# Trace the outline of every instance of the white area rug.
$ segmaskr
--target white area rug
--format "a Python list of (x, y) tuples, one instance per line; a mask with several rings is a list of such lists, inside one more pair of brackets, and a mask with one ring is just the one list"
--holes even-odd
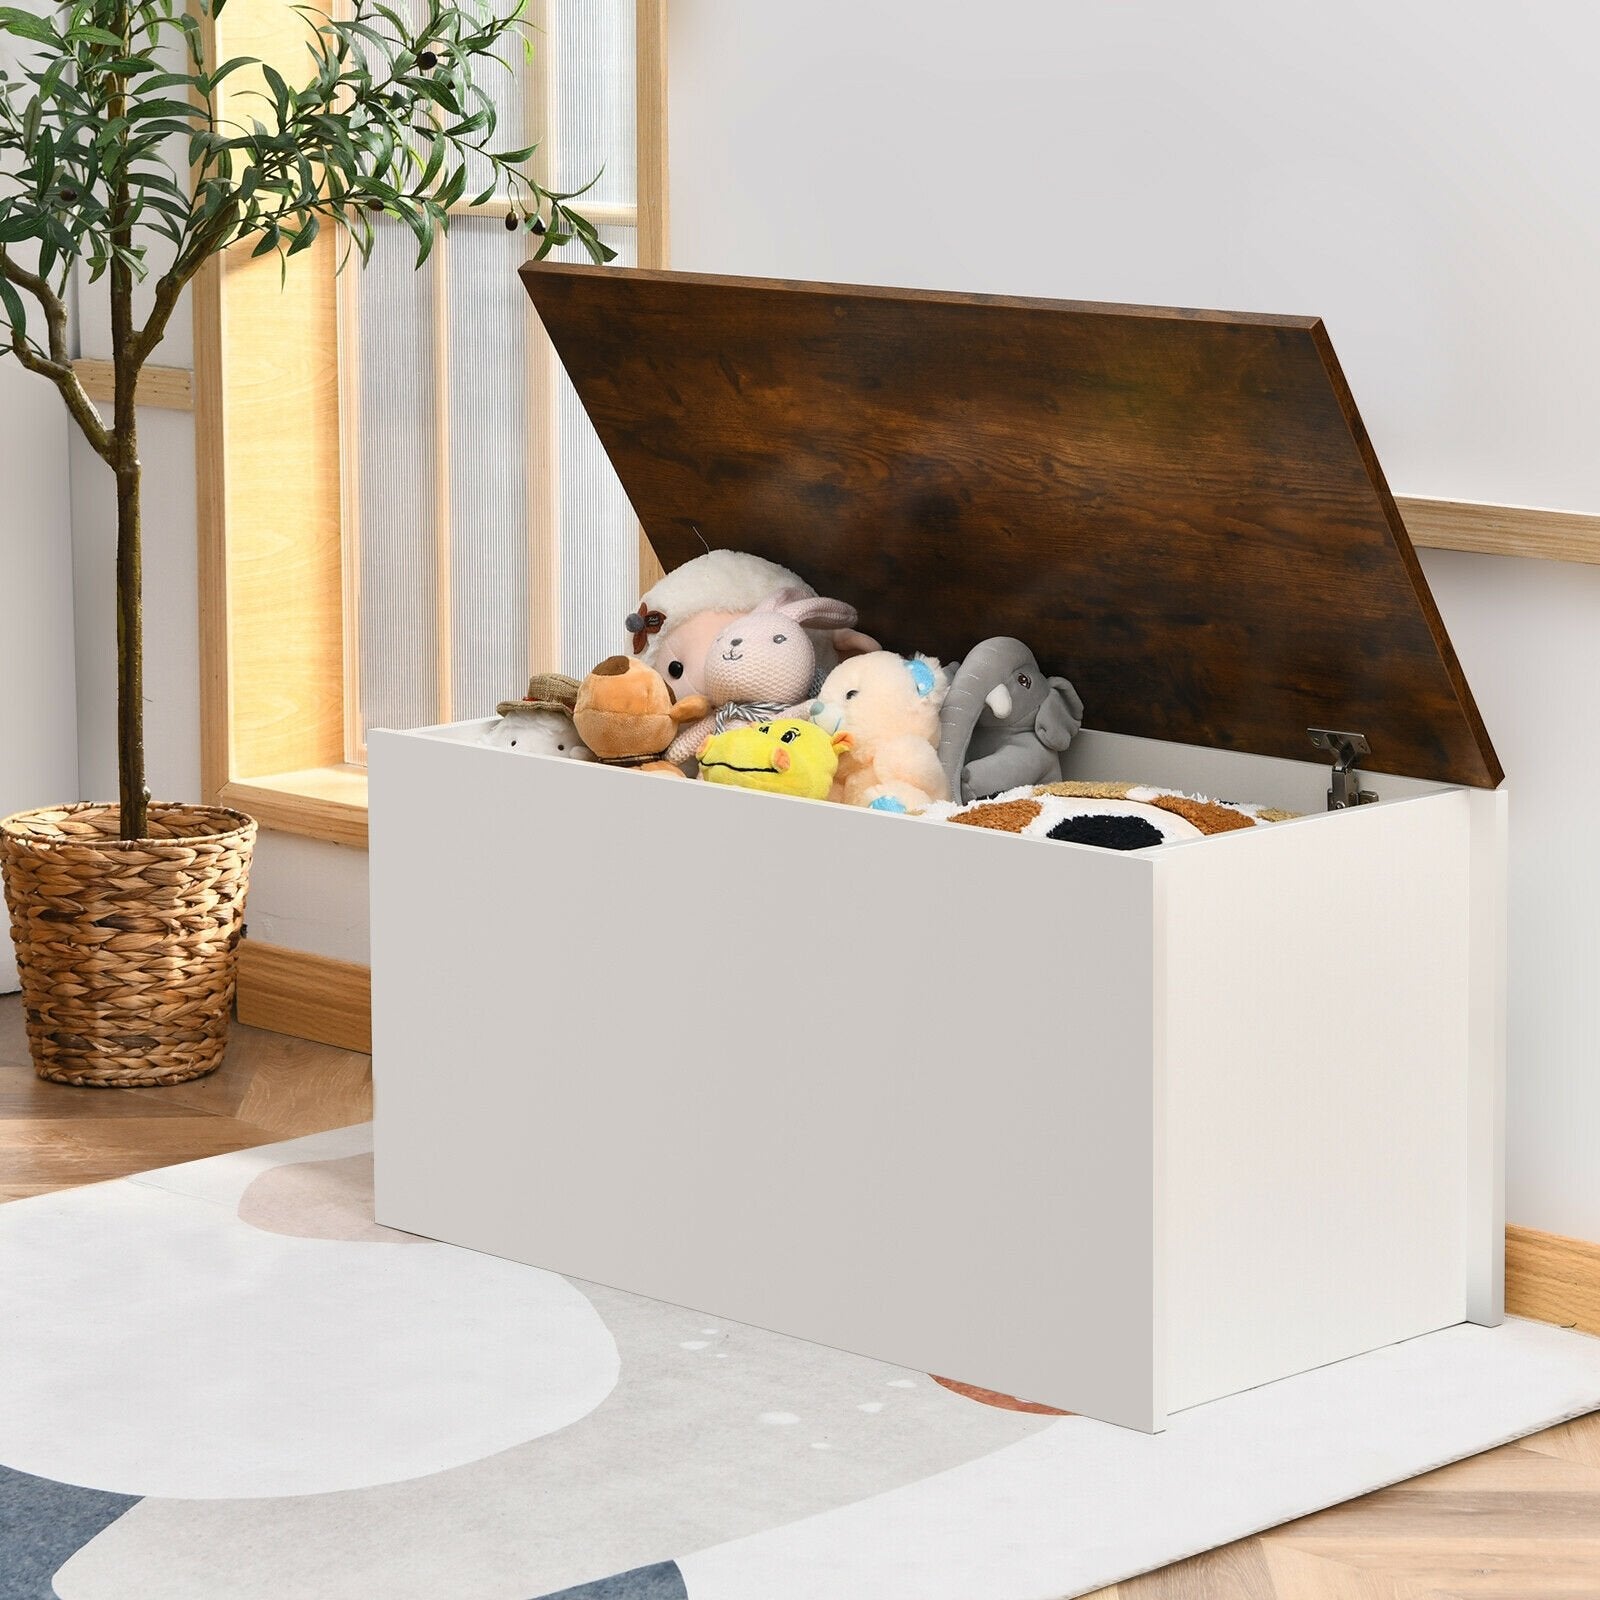
[(892, 1367), (376, 1227), (370, 1219), (370, 1131), (362, 1126), (0, 1207), (0, 1600), (279, 1600), (528, 1600), (566, 1590), (597, 1600), (1037, 1600), (1084, 1593), (1600, 1407), (1600, 1341), (1540, 1325), (1461, 1326), (1177, 1415), (1160, 1437), (1006, 1405)]

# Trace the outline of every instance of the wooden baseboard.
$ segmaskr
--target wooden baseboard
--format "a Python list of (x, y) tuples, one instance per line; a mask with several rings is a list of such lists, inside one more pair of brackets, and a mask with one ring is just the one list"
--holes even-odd
[(247, 939), (241, 944), (237, 1002), (238, 1021), (252, 1026), (362, 1052), (371, 1052), (370, 973), (368, 967)]
[(1507, 1313), (1577, 1329), (1592, 1334), (1600, 1334), (1600, 1244), (1508, 1225), (1506, 1249), (1506, 1291)]

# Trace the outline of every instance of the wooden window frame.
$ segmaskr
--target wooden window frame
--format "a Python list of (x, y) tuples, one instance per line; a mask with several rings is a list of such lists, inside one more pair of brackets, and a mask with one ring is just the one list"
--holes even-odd
[[(347, 659), (345, 615), (354, 598), (347, 573), (345, 485), (340, 456), (339, 288), (331, 230), (281, 274), (277, 259), (236, 254), (210, 261), (194, 283), (194, 400), (199, 564), (202, 783), (208, 797), (250, 813), (266, 828), (363, 848), (367, 839), (366, 768), (352, 761), (346, 721), (352, 663)], [(641, 266), (667, 264), (666, 0), (636, 0), (637, 202), (631, 210)], [(300, 57), (302, 25), (282, 0), (233, 0), (224, 19), (226, 50), (280, 63)], [(648, 585), (660, 569), (640, 532), (641, 584)], [(537, 550), (547, 579), (553, 575), (553, 540)]]

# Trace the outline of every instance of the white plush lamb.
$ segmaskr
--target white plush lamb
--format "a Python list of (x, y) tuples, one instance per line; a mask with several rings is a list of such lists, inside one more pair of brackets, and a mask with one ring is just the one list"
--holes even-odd
[[(659, 672), (679, 699), (708, 691), (702, 674), (708, 651), (716, 635), (731, 622), (783, 591), (810, 596), (816, 591), (789, 568), (747, 552), (717, 549), (706, 552), (664, 575), (644, 596), (625, 622), (634, 653)], [(822, 622), (812, 625), (812, 637), (823, 676), (844, 656), (878, 648), (877, 641), (848, 627), (836, 629)]]

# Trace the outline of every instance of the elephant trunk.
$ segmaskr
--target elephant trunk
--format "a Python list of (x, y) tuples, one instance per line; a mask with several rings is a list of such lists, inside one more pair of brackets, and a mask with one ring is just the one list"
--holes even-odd
[(971, 680), (964, 681), (959, 670), (941, 709), (940, 722), (939, 761), (949, 785), (951, 796), (958, 801), (963, 799), (961, 775), (971, 737), (988, 702), (982, 684)]

